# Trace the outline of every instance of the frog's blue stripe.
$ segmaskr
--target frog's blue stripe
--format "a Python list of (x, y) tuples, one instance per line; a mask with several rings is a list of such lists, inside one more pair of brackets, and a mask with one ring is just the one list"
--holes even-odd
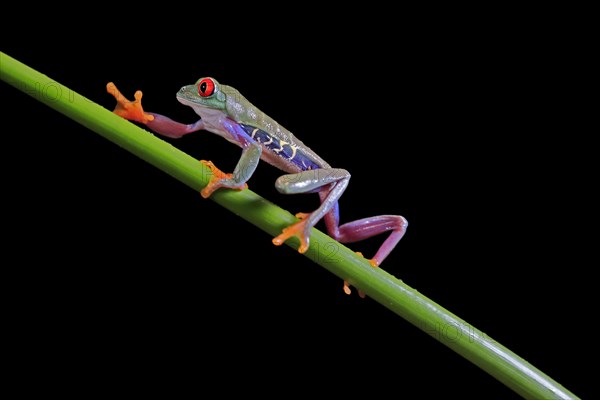
[(240, 124), (240, 127), (250, 136), (256, 141), (279, 156), (298, 166), (303, 170), (317, 169), (321, 168), (313, 161), (298, 147), (274, 137), (265, 131), (250, 125)]

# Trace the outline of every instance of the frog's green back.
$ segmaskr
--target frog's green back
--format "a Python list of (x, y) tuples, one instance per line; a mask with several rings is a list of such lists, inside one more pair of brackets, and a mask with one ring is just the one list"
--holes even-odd
[(328, 167), (327, 162), (320, 157), (300, 140), (296, 138), (293, 134), (251, 103), (236, 89), (230, 86), (220, 84), (220, 89), (222, 93), (226, 95), (226, 108), (227, 114), (239, 123), (256, 127), (266, 132), (270, 135), (286, 143), (288, 143), (300, 148), (315, 161), (323, 167)]

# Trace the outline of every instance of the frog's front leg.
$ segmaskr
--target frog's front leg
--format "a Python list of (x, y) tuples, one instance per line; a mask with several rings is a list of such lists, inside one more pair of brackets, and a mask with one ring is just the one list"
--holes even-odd
[[(201, 191), (201, 195), (205, 198), (209, 197), (214, 191), (220, 188), (242, 189), (247, 188), (246, 182), (254, 172), (259, 161), (262, 149), (238, 124), (231, 120), (227, 119), (221, 121), (221, 128), (227, 131), (232, 138), (242, 146), (242, 154), (238, 163), (232, 174), (224, 173), (217, 168), (212, 162), (202, 160), (202, 163), (211, 169), (213, 176), (207, 186)], [(131, 101), (124, 97), (111, 81), (106, 87), (107, 91), (117, 100), (117, 104), (113, 112), (126, 119), (144, 124), (153, 131), (163, 136), (174, 138), (179, 138), (187, 134), (201, 130), (206, 130), (207, 127), (202, 119), (192, 124), (185, 124), (177, 122), (163, 115), (144, 111), (141, 102), (143, 93), (137, 90), (134, 95), (135, 100)]]
[(304, 253), (309, 249), (311, 229), (336, 206), (338, 200), (346, 188), (350, 178), (350, 174), (345, 169), (319, 169), (309, 170), (294, 174), (289, 174), (279, 177), (276, 182), (276, 187), (279, 192), (286, 194), (308, 193), (322, 191), (327, 192), (326, 196), (322, 197), (320, 206), (316, 210), (311, 213), (300, 213), (296, 215), (301, 220), (284, 229), (282, 233), (273, 239), (274, 245), (281, 245), (292, 236), (296, 236), (300, 241), (299, 252)]
[(206, 199), (216, 190), (220, 188), (238, 189), (239, 190), (247, 188), (247, 182), (254, 172), (260, 160), (262, 152), (262, 147), (255, 141), (234, 121), (227, 119), (221, 122), (221, 125), (242, 148), (242, 154), (232, 174), (226, 174), (217, 169), (212, 162), (203, 161), (213, 172), (213, 176), (208, 185), (201, 191), (201, 195)]
[(144, 124), (154, 132), (167, 137), (178, 138), (190, 133), (205, 129), (202, 119), (192, 124), (185, 124), (177, 122), (163, 115), (144, 111), (141, 102), (143, 94), (140, 90), (135, 92), (133, 102), (124, 97), (113, 82), (109, 82), (106, 87), (107, 91), (118, 101), (113, 112), (118, 115), (128, 120)]

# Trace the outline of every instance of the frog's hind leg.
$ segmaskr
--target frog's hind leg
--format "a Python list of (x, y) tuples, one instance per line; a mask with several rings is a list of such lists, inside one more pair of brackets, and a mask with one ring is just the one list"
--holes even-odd
[[(392, 215), (384, 215), (366, 218), (339, 225), (339, 210), (338, 201), (349, 183), (350, 175), (346, 170), (340, 169), (325, 168), (305, 171), (295, 174), (284, 175), (277, 179), (276, 188), (282, 193), (289, 194), (318, 192), (322, 204), (313, 212), (297, 214), (299, 221), (284, 229), (282, 233), (273, 239), (274, 245), (280, 245), (293, 235), (300, 239), (299, 253), (303, 253), (308, 250), (311, 229), (319, 220), (324, 219), (329, 236), (342, 243), (350, 243), (360, 241), (387, 232), (391, 232), (369, 263), (374, 267), (379, 266), (405, 234), (408, 223), (402, 216)], [(344, 281), (344, 292), (349, 293), (349, 283)]]
[(284, 229), (282, 233), (273, 239), (274, 245), (280, 245), (292, 236), (296, 236), (300, 241), (299, 252), (304, 254), (308, 249), (311, 230), (337, 203), (337, 201), (347, 187), (350, 176), (346, 170), (340, 169), (327, 168), (325, 169), (319, 169), (309, 170), (294, 174), (289, 174), (279, 177), (276, 182), (276, 187), (279, 192), (286, 194), (324, 192), (327, 194), (321, 197), (321, 204), (316, 210), (310, 213), (300, 213), (295, 215), (301, 220)]
[[(342, 243), (351, 243), (360, 241), (387, 232), (391, 232), (370, 261), (373, 266), (379, 266), (395, 247), (405, 234), (408, 224), (407, 220), (404, 217), (396, 215), (383, 215), (365, 218), (339, 225), (339, 209), (337, 203), (324, 217), (324, 221), (329, 235), (335, 239)], [(326, 198), (327, 194), (320, 194), (322, 200)]]
[[(323, 218), (329, 235), (333, 238), (341, 243), (350, 243), (360, 241), (376, 235), (390, 231), (391, 233), (381, 246), (373, 258), (369, 260), (370, 264), (374, 267), (378, 267), (390, 253), (405, 234), (408, 223), (406, 219), (400, 216), (394, 215), (384, 215), (362, 219), (347, 223), (339, 226), (339, 207), (337, 202), (328, 213)], [(350, 285), (349, 281), (344, 281), (343, 289), (346, 294), (351, 294)], [(359, 290), (358, 292), (360, 297), (364, 298), (365, 294)], [(321, 200), (328, 194), (320, 193)], [(362, 256), (360, 252), (357, 253)]]

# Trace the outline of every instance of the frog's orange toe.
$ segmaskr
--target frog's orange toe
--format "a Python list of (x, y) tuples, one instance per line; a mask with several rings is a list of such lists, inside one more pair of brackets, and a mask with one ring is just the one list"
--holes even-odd
[[(379, 265), (379, 263), (374, 259), (368, 259), (368, 260), (372, 267), (377, 268)], [(361, 252), (357, 251), (355, 253), (360, 256), (364, 258), (363, 254)]]
[(143, 95), (141, 91), (136, 91), (134, 95), (135, 101), (130, 101), (122, 95), (114, 83), (109, 82), (106, 87), (108, 93), (109, 93), (118, 101), (113, 112), (117, 115), (125, 119), (145, 124), (150, 121), (154, 120), (154, 116), (144, 112), (141, 101)]
[[(349, 285), (348, 281), (344, 280), (343, 285), (343, 289), (345, 293), (345, 294), (349, 295), (351, 294), (350, 283)], [(365, 298), (365, 294), (363, 291), (359, 290), (358, 289), (358, 293), (359, 297), (364, 298)]]
[[(213, 192), (222, 187), (224, 187), (223, 180), (227, 179), (231, 179), (233, 175), (230, 173), (224, 173), (210, 161), (204, 160), (200, 160), (200, 162), (211, 170), (212, 176), (209, 182), (206, 187), (202, 189), (200, 193), (203, 198), (207, 198), (211, 196)], [(247, 189), (249, 186), (245, 183), (237, 187), (230, 187), (228, 184), (227, 188), (239, 190)]]
[(200, 193), (203, 198), (205, 199), (209, 198), (212, 194), (217, 188), (216, 186), (215, 188), (214, 182), (211, 181), (206, 187), (202, 189)]
[(343, 289), (345, 293), (345, 294), (349, 295), (351, 294), (351, 290), (348, 282), (344, 280), (343, 283)]
[(310, 215), (310, 213), (304, 213), (300, 212), (294, 215), (296, 216), (296, 217), (302, 220), (308, 218)]
[(281, 234), (276, 237), (272, 240), (273, 244), (277, 245), (281, 245), (288, 239), (294, 236), (298, 237), (300, 241), (300, 245), (298, 249), (298, 253), (304, 253), (308, 250), (309, 246), (309, 236), (305, 232), (307, 227), (306, 225), (306, 221), (307, 220), (303, 219), (295, 223), (286, 228), (284, 228)]
[(216, 190), (224, 187), (228, 189), (241, 190), (248, 188), (248, 184), (243, 184), (239, 186), (232, 186), (223, 184), (223, 180), (228, 178), (221, 178), (213, 177), (210, 181), (208, 185), (202, 189), (200, 193), (203, 198), (209, 198)]
[(204, 160), (200, 160), (201, 163), (210, 169), (213, 176), (220, 179), (225, 178), (229, 175), (223, 172), (211, 161)]

